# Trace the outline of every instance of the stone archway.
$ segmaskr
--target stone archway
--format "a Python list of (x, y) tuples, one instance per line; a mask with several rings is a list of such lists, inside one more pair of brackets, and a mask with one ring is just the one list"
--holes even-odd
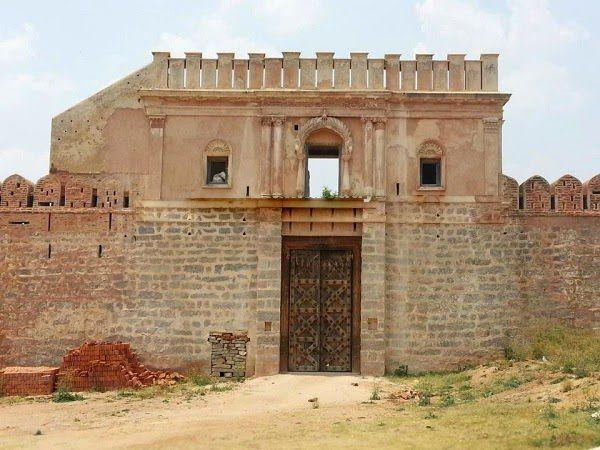
[(306, 177), (306, 162), (307, 158), (306, 139), (314, 132), (323, 128), (328, 129), (336, 133), (342, 138), (343, 142), (340, 154), (341, 165), (340, 166), (340, 197), (351, 197), (350, 176), (350, 166), (349, 162), (353, 151), (353, 144), (352, 137), (348, 128), (342, 121), (336, 118), (325, 115), (313, 118), (306, 122), (299, 130), (296, 137), (294, 147), (295, 154), (298, 161), (298, 168), (296, 186), (296, 196), (300, 198), (304, 197)]

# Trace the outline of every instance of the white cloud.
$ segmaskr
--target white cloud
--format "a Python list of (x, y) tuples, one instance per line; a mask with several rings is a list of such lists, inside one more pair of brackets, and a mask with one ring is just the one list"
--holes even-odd
[(28, 60), (33, 54), (33, 42), (36, 36), (34, 28), (31, 24), (24, 24), (22, 32), (16, 36), (5, 39), (0, 41), (0, 67), (5, 65), (23, 62)]
[(217, 52), (234, 52), (240, 57), (246, 57), (247, 53), (256, 52), (266, 53), (267, 55), (280, 56), (279, 51), (267, 43), (255, 39), (253, 35), (243, 31), (249, 29), (243, 22), (248, 21), (250, 17), (257, 19), (261, 28), (266, 31), (277, 35), (294, 34), (318, 22), (322, 16), (323, 6), (318, 0), (262, 0), (257, 3), (246, 0), (221, 0), (215, 10), (208, 13), (188, 27), (188, 31), (175, 33), (167, 32), (162, 33), (156, 46), (157, 50), (170, 51), (173, 55), (182, 56), (185, 51), (201, 51), (203, 56), (214, 57)]
[(243, 57), (250, 52), (265, 52), (265, 47), (250, 38), (236, 34), (233, 29), (230, 23), (226, 20), (223, 8), (202, 18), (185, 34), (163, 33), (160, 36), (159, 42), (156, 47), (158, 50), (169, 51), (174, 55), (182, 56), (185, 51), (201, 51), (205, 57), (215, 57), (217, 52), (235, 52), (239, 54)]
[[(577, 25), (564, 23), (552, 15), (547, 0), (509, 0), (507, 13), (497, 13), (484, 9), (480, 3), (474, 0), (424, 0), (415, 5), (415, 12), (426, 38), (417, 45), (417, 51), (468, 52), (471, 57), (478, 57), (479, 53), (500, 53), (501, 89), (515, 94), (510, 104), (516, 109), (535, 109), (545, 102), (555, 108), (573, 107), (584, 96), (571, 81), (576, 78), (562, 60), (562, 56), (571, 46), (588, 37), (587, 30)], [(569, 90), (556, 97), (556, 86), (571, 85)]]
[(22, 148), (0, 148), (0, 182), (14, 173), (18, 173), (31, 181), (35, 183), (39, 177), (48, 172), (49, 162), (49, 151), (45, 150), (26, 150)]
[(293, 34), (314, 24), (318, 21), (323, 10), (323, 3), (316, 0), (262, 0), (259, 4), (258, 9), (258, 13), (265, 21), (265, 25), (273, 32), (279, 34)]
[(3, 88), (4, 93), (0, 99), (0, 111), (24, 106), (31, 107), (31, 102), (34, 96), (37, 100), (60, 96), (74, 89), (74, 83), (70, 80), (60, 78), (52, 74), (44, 74), (37, 75), (29, 73), (8, 73), (0, 77), (0, 84)]
[[(429, 51), (438, 50), (441, 43), (446, 47), (441, 50), (450, 53), (477, 52), (482, 51), (491, 52), (497, 49), (498, 43), (504, 42), (506, 33), (505, 27), (500, 16), (484, 10), (475, 3), (467, 0), (424, 0), (415, 5), (415, 13), (420, 23), (420, 28), (429, 39), (427, 43), (423, 42), (418, 44), (419, 51)], [(437, 48), (427, 49), (427, 45), (433, 42)], [(443, 36), (443, 40), (437, 38)]]
[[(71, 80), (62, 78), (48, 72), (37, 72), (32, 70), (28, 64), (34, 55), (37, 36), (34, 27), (29, 24), (24, 24), (22, 33), (0, 41), (0, 84), (2, 91), (0, 98), (0, 112), (3, 116), (0, 127), (0, 180), (16, 172), (34, 181), (48, 171), (49, 149), (47, 142), (47, 131), (51, 116), (57, 112), (51, 109), (61, 102), (61, 98), (75, 87)], [(44, 142), (44, 145), (36, 146), (34, 142)]]

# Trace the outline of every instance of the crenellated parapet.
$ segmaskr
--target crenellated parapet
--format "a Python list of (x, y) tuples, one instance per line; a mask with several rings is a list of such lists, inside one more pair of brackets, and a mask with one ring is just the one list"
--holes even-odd
[(503, 174), (500, 175), (501, 181), (500, 179), (501, 195), (503, 204), (510, 210), (519, 210), (519, 190), (520, 188), (518, 182), (513, 178)]
[(369, 58), (367, 53), (350, 53), (350, 58), (334, 58), (334, 52), (317, 52), (315, 58), (301, 58), (299, 52), (283, 52), (281, 58), (265, 57), (265, 53), (250, 53), (247, 58), (236, 58), (234, 53), (218, 53), (217, 59), (203, 58), (201, 53), (186, 53), (185, 58), (174, 58), (167, 52), (153, 52), (154, 62), (158, 69), (155, 88), (162, 89), (221, 89), (243, 90), (248, 89), (357, 90), (422, 91), (451, 92), (498, 92), (498, 54), (483, 54), (477, 60), (465, 60), (466, 54), (450, 54), (444, 59), (434, 60), (432, 54), (417, 54), (414, 59), (401, 59), (399, 54), (386, 54), (384, 58)]
[(519, 185), (515, 179), (501, 174), (501, 189), (502, 201), (506, 206), (508, 210), (539, 214), (569, 215), (574, 214), (588, 214), (597, 215), (600, 211), (600, 174), (583, 183), (572, 175), (566, 174), (551, 184), (540, 175), (534, 175)]
[(1, 186), (0, 193), (0, 207), (19, 208), (32, 206), (33, 202), (33, 195), (34, 185), (28, 180), (17, 174), (13, 174), (4, 180)]
[(49, 174), (37, 180), (33, 193), (33, 206), (37, 207), (60, 206), (65, 196), (65, 188), (64, 184), (58, 175), (54, 174)]
[(553, 206), (556, 211), (582, 211), (584, 206), (582, 184), (578, 179), (571, 175), (567, 174), (560, 178), (551, 185), (551, 193), (554, 197)]
[(583, 188), (584, 196), (587, 207), (590, 211), (600, 212), (600, 174), (598, 174), (583, 184)]
[(551, 202), (551, 191), (549, 183), (542, 177), (538, 175), (534, 175), (520, 185), (520, 202), (525, 210), (540, 212), (550, 211), (552, 208)]
[(32, 208), (36, 209), (59, 208), (81, 208), (120, 209), (129, 207), (129, 192), (116, 180), (109, 177), (94, 177), (87, 175), (78, 175), (66, 173), (51, 173), (39, 179), (35, 184), (20, 175), (11, 175), (0, 184), (0, 207), (13, 209)]

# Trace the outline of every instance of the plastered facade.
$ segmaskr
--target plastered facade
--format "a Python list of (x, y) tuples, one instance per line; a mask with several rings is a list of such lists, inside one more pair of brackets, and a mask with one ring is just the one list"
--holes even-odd
[[(212, 331), (248, 332), (246, 373), (261, 375), (279, 372), (282, 244), (286, 236), (361, 236), (360, 368), (363, 374), (379, 374), (405, 363), (413, 371), (450, 369), (496, 357), (502, 350), (507, 335), (531, 318), (545, 317), (564, 321), (573, 326), (598, 327), (600, 316), (600, 238), (600, 175), (583, 183), (568, 174), (551, 184), (538, 175), (521, 184), (502, 174), (502, 111), (510, 95), (498, 92), (497, 55), (482, 55), (479, 60), (465, 60), (464, 55), (450, 55), (442, 61), (425, 54), (408, 61), (395, 54), (372, 60), (362, 52), (341, 60), (326, 52), (304, 59), (296, 52), (286, 52), (281, 59), (252, 54), (244, 60), (226, 52), (211, 60), (190, 52), (183, 59), (156, 52), (152, 63), (52, 119), (51, 172), (35, 184), (16, 175), (5, 180), (0, 189), (0, 365), (53, 364), (65, 351), (87, 339), (129, 341), (150, 366), (177, 368), (194, 367), (209, 373), (211, 349), (207, 338)], [(339, 150), (340, 178), (338, 200), (305, 199), (308, 146), (334, 147)], [(214, 157), (227, 159), (227, 183), (208, 183), (208, 161)], [(420, 161), (439, 161), (440, 185), (422, 186)]]

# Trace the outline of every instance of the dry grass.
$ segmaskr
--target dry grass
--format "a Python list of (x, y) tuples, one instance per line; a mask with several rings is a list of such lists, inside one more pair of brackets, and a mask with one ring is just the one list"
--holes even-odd
[[(423, 394), (415, 400), (400, 402), (401, 417), (389, 420), (390, 426), (406, 426), (405, 419), (417, 428), (429, 422), (428, 434), (439, 447), (455, 445), (460, 441), (460, 448), (588, 448), (600, 445), (600, 385), (600, 339), (597, 333), (581, 330), (568, 330), (560, 326), (547, 325), (526, 330), (520, 339), (513, 339), (507, 349), (507, 360), (457, 373), (430, 373), (413, 376), (389, 377), (391, 381), (400, 385), (405, 389), (412, 389)], [(432, 448), (436, 446), (418, 439), (399, 438), (409, 446)]]
[(596, 330), (586, 330), (570, 328), (556, 323), (535, 323), (528, 327), (520, 329), (518, 336), (510, 339), (505, 349), (506, 359), (520, 361), (530, 359), (547, 361), (552, 369), (583, 376), (595, 371), (600, 371), (600, 332)]

